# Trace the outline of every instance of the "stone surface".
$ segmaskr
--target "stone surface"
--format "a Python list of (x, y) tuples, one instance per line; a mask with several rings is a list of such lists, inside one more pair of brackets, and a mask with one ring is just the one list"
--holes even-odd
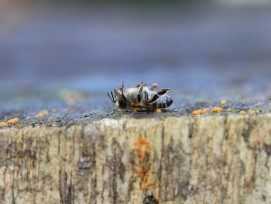
[[(145, 203), (149, 200), (161, 203), (254, 203), (271, 203), (270, 161), (271, 149), (270, 56), (271, 52), (270, 5), (247, 6), (224, 6), (204, 3), (204, 7), (200, 9), (192, 4), (185, 8), (183, 4), (148, 4), (119, 7), (103, 5), (99, 7), (75, 4), (34, 4), (24, 1), (6, 1), (0, 5), (0, 152), (0, 200), (4, 203)], [(170, 87), (175, 91), (171, 94), (175, 104), (163, 113), (137, 113), (116, 111), (105, 94), (124, 82), (129, 88), (142, 80), (149, 84), (156, 82), (162, 87)], [(215, 113), (211, 111), (197, 116), (191, 114), (194, 110), (212, 108), (220, 105), (224, 111)], [(19, 118), (19, 123), (6, 123), (13, 118)], [(226, 104), (221, 105), (221, 99), (227, 99)], [(240, 116), (240, 110), (247, 114)]]
[(168, 117), (157, 119), (110, 119), (106, 118), (95, 122), (85, 122), (59, 127), (47, 127), (43, 125), (34, 127), (26, 126), (21, 128), (11, 127), (0, 129), (1, 150), (0, 173), (0, 183), (1, 199), (6, 203), (142, 203), (144, 198), (151, 193), (161, 203), (271, 203), (271, 172), (270, 168), (271, 142), (271, 114), (266, 114), (251, 116), (220, 115)]

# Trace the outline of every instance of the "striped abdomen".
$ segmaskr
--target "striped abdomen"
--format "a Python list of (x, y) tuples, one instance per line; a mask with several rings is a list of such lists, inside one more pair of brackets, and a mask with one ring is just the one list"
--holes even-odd
[(161, 109), (169, 107), (173, 102), (174, 101), (170, 98), (168, 97), (164, 98), (166, 99), (158, 100), (161, 99), (161, 96), (159, 99), (155, 101), (150, 104), (149, 105), (150, 108), (153, 109)]

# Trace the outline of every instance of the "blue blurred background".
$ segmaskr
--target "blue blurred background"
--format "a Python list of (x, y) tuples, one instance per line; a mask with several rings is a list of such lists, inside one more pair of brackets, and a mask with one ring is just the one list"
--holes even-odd
[(44, 1), (24, 0), (18, 1), (1, 0), (0, 5), (0, 101), (7, 101), (15, 97), (27, 100), (29, 95), (42, 95), (57, 92), (63, 88), (86, 92), (93, 96), (99, 93), (103, 94), (117, 86), (124, 80), (129, 87), (143, 80), (148, 83), (158, 82), (160, 86), (173, 88), (177, 93), (198, 96), (202, 95), (222, 97), (238, 96), (258, 100), (267, 100), (271, 95), (271, 4), (266, 0), (170, 1), (117, 1), (94, 1), (90, 3), (86, 1)]

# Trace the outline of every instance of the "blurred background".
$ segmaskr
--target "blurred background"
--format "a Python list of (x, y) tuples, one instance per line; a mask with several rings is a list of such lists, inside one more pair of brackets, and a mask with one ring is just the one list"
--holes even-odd
[(255, 100), (265, 100), (271, 97), (271, 0), (248, 0), (164, 1), (90, 1), (68, 1), (0, 0), (0, 104), (6, 104), (10, 102), (19, 103), (27, 101), (33, 101), (36, 97), (49, 102), (56, 96), (81, 92), (93, 99), (99, 98), (110, 103), (105, 93), (120, 85), (123, 80), (127, 86), (132, 86), (143, 80), (150, 84), (157, 82), (160, 86), (173, 88), (181, 101), (185, 97), (218, 97), (229, 98), (234, 97)]

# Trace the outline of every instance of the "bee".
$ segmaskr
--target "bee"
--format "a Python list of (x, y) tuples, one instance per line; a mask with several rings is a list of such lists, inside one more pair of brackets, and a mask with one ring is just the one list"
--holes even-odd
[(141, 111), (155, 111), (159, 109), (164, 109), (168, 107), (173, 103), (173, 99), (170, 98), (167, 94), (168, 91), (172, 90), (168, 88), (163, 88), (157, 91), (154, 91), (158, 88), (158, 84), (156, 83), (149, 87), (148, 85), (143, 82), (142, 82), (134, 87), (130, 88), (124, 89), (124, 83), (123, 81), (121, 85), (119, 88), (115, 88), (113, 93), (111, 90), (111, 96), (108, 92), (107, 94), (110, 99), (118, 108), (126, 110)]

